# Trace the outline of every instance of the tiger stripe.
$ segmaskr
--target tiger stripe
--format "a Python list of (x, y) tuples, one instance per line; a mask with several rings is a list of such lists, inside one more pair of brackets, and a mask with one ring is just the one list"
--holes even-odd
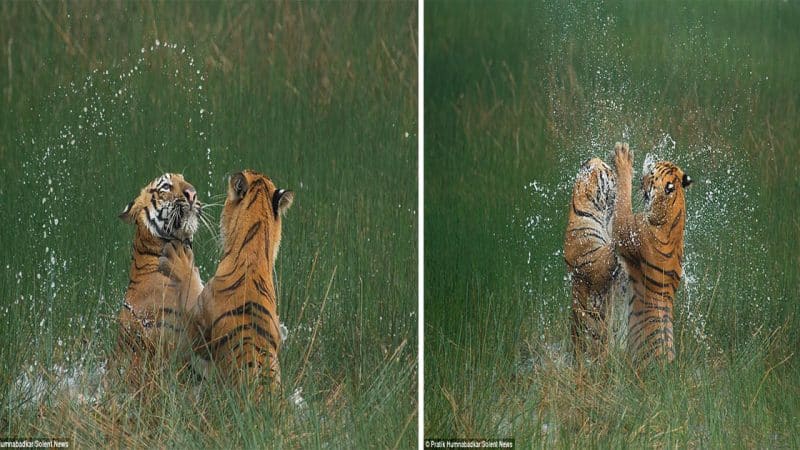
[(123, 221), (135, 225), (128, 282), (123, 303), (119, 312), (119, 329), (116, 353), (111, 365), (127, 372), (125, 376), (130, 383), (140, 379), (145, 370), (151, 370), (163, 366), (157, 364), (146, 368), (141, 364), (145, 361), (157, 362), (161, 357), (172, 356), (184, 351), (189, 356), (190, 346), (186, 338), (187, 306), (181, 299), (184, 287), (195, 300), (203, 288), (197, 273), (181, 287), (159, 271), (159, 259), (168, 241), (172, 239), (190, 242), (196, 230), (201, 204), (197, 201), (195, 188), (179, 174), (167, 174), (160, 176), (141, 189), (138, 196), (124, 208), (119, 216)]
[(596, 356), (603, 352), (608, 336), (607, 316), (609, 312), (612, 280), (618, 271), (618, 263), (614, 254), (614, 247), (611, 236), (611, 221), (616, 193), (616, 175), (608, 165), (598, 158), (592, 158), (583, 164), (574, 183), (564, 244), (564, 256), (572, 281), (572, 314), (571, 333), (576, 353), (582, 354), (588, 351), (590, 355)]
[(290, 207), (293, 197), (291, 191), (278, 190), (267, 177), (252, 171), (243, 171), (230, 177), (228, 195), (221, 216), (221, 234), (223, 238), (223, 253), (213, 278), (209, 281), (200, 297), (199, 306), (205, 341), (201, 348), (234, 380), (267, 378), (273, 389), (280, 387), (280, 370), (278, 354), (282, 342), (273, 276), (275, 260), (281, 237), (281, 213)]
[(692, 181), (678, 166), (666, 161), (657, 162), (650, 170), (645, 169), (642, 184), (646, 211), (634, 215), (631, 206), (632, 155), (626, 143), (615, 146), (615, 162), (619, 179), (618, 200), (615, 208), (613, 229), (616, 248), (633, 285), (633, 290), (628, 317), (628, 350), (638, 367), (646, 366), (651, 360), (658, 359), (673, 361), (676, 355), (674, 342), (673, 321), (673, 303), (682, 278), (683, 240), (685, 221), (685, 199), (684, 190)]

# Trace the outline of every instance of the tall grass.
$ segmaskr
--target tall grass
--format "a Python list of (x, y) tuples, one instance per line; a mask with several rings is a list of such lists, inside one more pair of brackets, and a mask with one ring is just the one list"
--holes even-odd
[[(756, 3), (607, 3), (585, 6), (554, 2), (434, 3), (425, 6), (426, 169), (425, 378), (425, 437), (514, 437), (522, 446), (605, 447), (797, 447), (800, 367), (795, 354), (798, 342), (798, 220), (800, 161), (798, 157), (798, 27), (800, 11), (794, 4)], [(594, 154), (609, 160), (614, 141), (629, 140), (639, 168), (647, 152), (676, 161), (697, 181), (687, 194), (686, 276), (676, 298), (677, 361), (638, 375), (620, 353), (582, 370), (573, 364), (568, 330), (570, 295), (561, 249), (572, 180), (581, 162)]]
[[(79, 446), (333, 447), (412, 447), (415, 441), (416, 387), (416, 189), (416, 3), (237, 2), (233, 3), (4, 3), (0, 4), (1, 82), (0, 135), (0, 210), (6, 221), (0, 232), (0, 400), (0, 436), (66, 436)], [(59, 387), (66, 370), (78, 367), (72, 384), (85, 391), (97, 383), (96, 369), (114, 345), (117, 315), (127, 280), (132, 230), (115, 216), (145, 183), (166, 171), (182, 172), (206, 203), (221, 203), (227, 174), (247, 167), (264, 172), (280, 186), (297, 192), (295, 203), (284, 222), (283, 240), (276, 268), (280, 316), (290, 333), (281, 353), (284, 387), (274, 404), (254, 405), (244, 394), (211, 380), (201, 388), (177, 376), (157, 378), (158, 396), (134, 399), (119, 386), (106, 386), (107, 393), (96, 401), (82, 402)], [(195, 238), (196, 258), (204, 280), (212, 274), (219, 258), (214, 234), (204, 230)], [(306, 405), (297, 406), (288, 398), (300, 388)], [(218, 221), (220, 206), (209, 207), (212, 223)], [(40, 385), (52, 392), (34, 396)]]

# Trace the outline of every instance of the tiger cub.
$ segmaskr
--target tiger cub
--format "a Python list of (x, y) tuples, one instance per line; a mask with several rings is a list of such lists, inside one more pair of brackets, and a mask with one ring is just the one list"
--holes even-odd
[(129, 363), (128, 380), (140, 376), (143, 362), (183, 353), (191, 354), (185, 331), (188, 318), (187, 311), (191, 310), (203, 286), (197, 268), (193, 267), (183, 284), (179, 286), (158, 270), (160, 256), (166, 243), (171, 240), (178, 240), (190, 244), (197, 229), (201, 206), (194, 187), (179, 174), (165, 173), (144, 187), (136, 198), (128, 204), (119, 216), (122, 220), (135, 226), (129, 280), (119, 315), (119, 333), (117, 345), (117, 357)]
[(628, 328), (628, 352), (640, 367), (656, 357), (672, 361), (675, 357), (673, 329), (673, 301), (683, 273), (682, 262), (684, 249), (685, 205), (685, 190), (692, 182), (691, 178), (672, 162), (661, 161), (644, 170), (642, 187), (645, 205), (642, 213), (632, 214), (631, 189), (633, 155), (626, 143), (617, 143), (615, 147), (615, 164), (619, 181), (616, 204), (614, 208), (613, 233), (616, 249), (632, 282), (633, 294), (629, 305)]
[[(273, 274), (281, 239), (282, 216), (293, 203), (294, 192), (276, 188), (270, 179), (257, 172), (246, 170), (230, 177), (227, 195), (221, 217), (221, 234), (223, 242), (223, 253), (215, 274), (208, 282), (200, 295), (194, 314), (200, 336), (194, 338), (201, 344), (196, 348), (200, 353), (209, 355), (226, 376), (240, 383), (246, 378), (253, 380), (268, 375), (272, 390), (276, 391), (281, 386), (278, 352), (282, 342)], [(182, 283), (181, 274), (188, 274), (192, 265), (191, 253), (172, 245), (164, 255), (161, 268)]]

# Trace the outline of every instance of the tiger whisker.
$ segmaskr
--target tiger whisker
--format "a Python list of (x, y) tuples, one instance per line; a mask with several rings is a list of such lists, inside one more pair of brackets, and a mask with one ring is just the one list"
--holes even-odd
[(177, 222), (180, 215), (178, 208), (174, 208), (171, 213), (169, 217), (168, 226), (169, 231), (170, 229), (170, 234), (175, 230), (175, 226)]
[(209, 231), (213, 231), (213, 229), (210, 224), (208, 217), (202, 214), (201, 214), (197, 216), (199, 217), (198, 218), (201, 223), (209, 229)]
[(163, 228), (167, 236), (171, 235), (172, 230), (173, 214), (174, 213), (170, 212), (169, 215), (164, 222)]
[(199, 216), (200, 222), (203, 226), (210, 234), (218, 249), (221, 249), (222, 245), (222, 241), (219, 232), (216, 228), (212, 226), (207, 217), (201, 215)]
[(219, 240), (219, 234), (217, 230), (211, 225), (207, 218), (203, 216), (199, 216), (200, 222), (204, 227), (211, 235), (214, 240)]

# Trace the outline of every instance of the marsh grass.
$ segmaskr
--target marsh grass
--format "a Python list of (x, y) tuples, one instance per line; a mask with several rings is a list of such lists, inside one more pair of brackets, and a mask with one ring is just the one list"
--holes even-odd
[[(0, 275), (0, 436), (64, 436), (80, 447), (411, 447), (415, 445), (416, 387), (416, 3), (138, 3), (120, 2), (12, 3), (0, 3), (1, 102), (0, 123), (0, 211), (6, 219), (1, 231)], [(290, 331), (280, 355), (284, 385), (278, 400), (264, 404), (249, 403), (248, 396), (212, 378), (200, 387), (185, 378), (176, 364), (151, 381), (157, 396), (133, 396), (120, 385), (107, 385), (101, 398), (84, 401), (64, 387), (64, 370), (79, 368), (73, 384), (78, 390), (97, 385), (101, 365), (115, 344), (117, 314), (127, 281), (132, 229), (115, 217), (145, 183), (166, 171), (182, 172), (198, 189), (200, 200), (209, 203), (208, 220), (218, 225), (227, 174), (246, 168), (260, 170), (297, 197), (284, 223), (283, 240), (276, 267), (280, 318)], [(204, 280), (212, 274), (219, 259), (216, 233), (201, 229), (195, 239), (195, 255)], [(304, 406), (295, 405), (291, 396), (301, 388)]]
[[(800, 379), (796, 355), (798, 336), (798, 186), (798, 66), (797, 28), (800, 12), (796, 5), (753, 3), (607, 3), (585, 6), (555, 2), (502, 2), (494, 5), (439, 3), (426, 4), (425, 264), (425, 437), (514, 438), (521, 447), (647, 447), (708, 448), (797, 447)], [(569, 289), (561, 250), (571, 184), (581, 162), (596, 154), (609, 162), (614, 141), (631, 141), (637, 171), (648, 152), (677, 162), (697, 181), (687, 194), (687, 272), (676, 299), (675, 329), (678, 354), (675, 364), (637, 374), (621, 353), (588, 365), (575, 363), (569, 340)]]

